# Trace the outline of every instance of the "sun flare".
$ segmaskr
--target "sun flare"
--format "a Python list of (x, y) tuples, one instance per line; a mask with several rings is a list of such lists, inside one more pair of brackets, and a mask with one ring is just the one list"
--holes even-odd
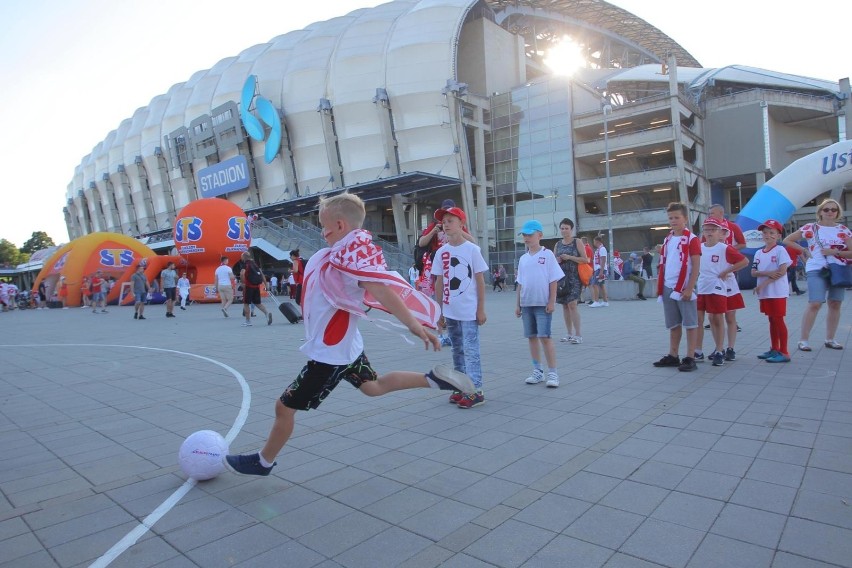
[(581, 51), (581, 47), (568, 37), (564, 36), (562, 40), (552, 47), (547, 53), (543, 61), (555, 74), (569, 76), (579, 69), (586, 66), (586, 61)]

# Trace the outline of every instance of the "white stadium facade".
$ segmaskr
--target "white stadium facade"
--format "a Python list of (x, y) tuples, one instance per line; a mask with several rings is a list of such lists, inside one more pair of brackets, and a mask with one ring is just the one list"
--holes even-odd
[[(82, 159), (68, 188), (65, 217), (71, 239), (95, 231), (112, 231), (156, 241), (169, 239), (177, 213), (188, 203), (201, 197), (222, 197), (261, 217), (268, 228), (302, 235), (274, 246), (267, 230), (264, 250), (277, 258), (294, 242), (308, 249), (322, 246), (315, 232), (317, 198), (345, 190), (359, 194), (369, 205), (365, 227), (409, 256), (416, 238), (443, 199), (452, 198), (468, 212), (469, 226), (492, 265), (505, 264), (510, 273), (522, 244), (516, 235), (522, 222), (535, 217), (543, 223), (546, 238), (557, 238), (560, 219), (573, 218), (583, 235), (613, 232), (614, 248), (634, 251), (661, 241), (667, 220), (663, 208), (670, 201), (687, 201), (697, 223), (712, 203), (723, 203), (733, 217), (762, 184), (798, 158), (846, 138), (850, 130), (848, 78), (835, 82), (740, 66), (706, 69), (670, 37), (635, 15), (600, 0), (397, 0), (284, 34), (199, 72), (136, 111)], [(567, 61), (566, 45), (581, 55), (582, 67), (569, 76), (553, 71)], [(813, 218), (813, 202), (798, 210), (791, 223)], [(829, 192), (845, 204), (845, 187)]]

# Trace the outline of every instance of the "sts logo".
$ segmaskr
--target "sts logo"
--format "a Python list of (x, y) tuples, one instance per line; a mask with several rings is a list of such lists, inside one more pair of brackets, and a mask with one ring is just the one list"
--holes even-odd
[(134, 256), (133, 251), (125, 249), (104, 249), (100, 251), (100, 265), (108, 267), (128, 267), (133, 264)]
[(251, 241), (251, 232), (249, 219), (245, 217), (235, 216), (228, 219), (228, 228), (227, 237), (232, 240), (237, 241)]
[(175, 226), (175, 241), (181, 243), (187, 243), (201, 240), (202, 234), (202, 219), (197, 217), (184, 217), (177, 220)]
[(70, 253), (70, 251), (64, 254), (58, 259), (53, 268), (53, 272), (60, 272), (65, 265), (67, 258)]

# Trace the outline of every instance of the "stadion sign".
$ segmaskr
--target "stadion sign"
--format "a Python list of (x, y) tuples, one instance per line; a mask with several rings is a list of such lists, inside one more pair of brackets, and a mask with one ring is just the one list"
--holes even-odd
[(247, 160), (243, 155), (234, 157), (200, 170), (197, 172), (198, 187), (203, 198), (213, 197), (250, 187), (250, 178)]

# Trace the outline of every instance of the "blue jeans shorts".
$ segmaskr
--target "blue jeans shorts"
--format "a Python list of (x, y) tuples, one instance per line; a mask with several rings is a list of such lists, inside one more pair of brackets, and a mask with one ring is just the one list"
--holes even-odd
[(809, 303), (825, 303), (826, 299), (842, 302), (845, 297), (845, 288), (839, 287), (831, 287), (826, 279), (820, 276), (820, 270), (806, 272), (808, 291), (808, 299)]
[(551, 338), (551, 333), (552, 313), (547, 313), (544, 306), (526, 306), (521, 308), (521, 313), (524, 329), (524, 336), (528, 338), (538, 337)]

